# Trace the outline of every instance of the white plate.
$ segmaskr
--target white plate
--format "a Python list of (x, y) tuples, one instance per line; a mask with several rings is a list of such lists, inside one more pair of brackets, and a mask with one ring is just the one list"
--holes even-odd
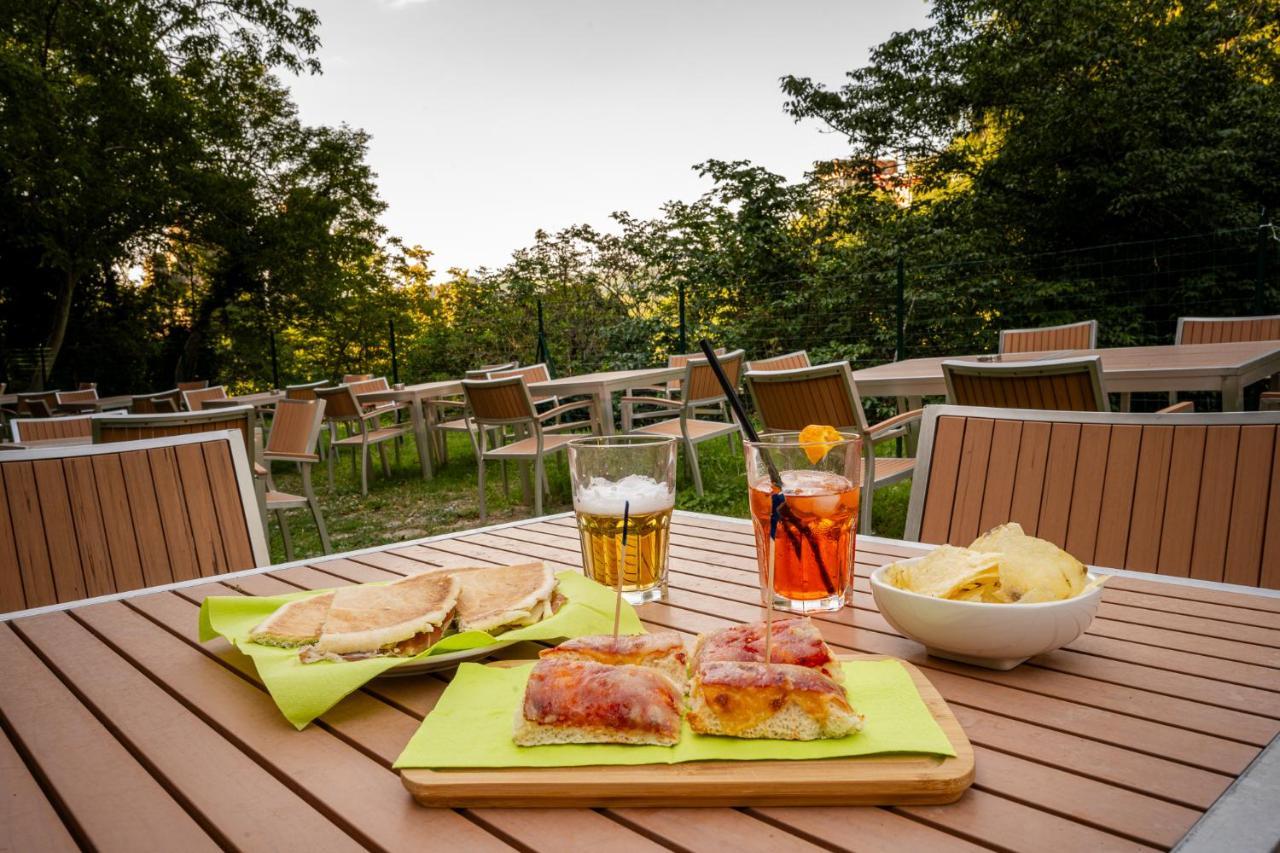
[(463, 650), (430, 656), (419, 660), (408, 661), (382, 673), (379, 677), (402, 677), (429, 673), (453, 668), (464, 662), (479, 660), (489, 656), (498, 651), (515, 644), (516, 641), (507, 641), (476, 648)]

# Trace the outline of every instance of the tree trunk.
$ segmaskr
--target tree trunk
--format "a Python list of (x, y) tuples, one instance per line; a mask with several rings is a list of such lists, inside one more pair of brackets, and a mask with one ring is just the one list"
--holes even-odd
[(73, 271), (69, 270), (64, 273), (64, 280), (59, 292), (55, 307), (54, 322), (47, 344), (47, 354), (45, 359), (36, 359), (32, 380), (29, 387), (34, 390), (44, 390), (45, 375), (42, 375), (41, 367), (43, 366), (45, 374), (51, 374), (64, 341), (73, 299), (79, 276)]

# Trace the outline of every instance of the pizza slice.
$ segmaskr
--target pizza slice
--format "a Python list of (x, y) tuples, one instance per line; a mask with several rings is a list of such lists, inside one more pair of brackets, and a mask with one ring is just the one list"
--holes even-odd
[(659, 632), (651, 634), (623, 635), (616, 637), (609, 635), (586, 636), (568, 640), (555, 647), (540, 652), (540, 658), (545, 659), (589, 661), (612, 665), (634, 665), (652, 668), (668, 676), (682, 690), (686, 679), (688, 660), (681, 636), (675, 632)]
[(695, 673), (690, 692), (691, 704), (688, 718), (692, 730), (700, 734), (790, 740), (810, 740), (841, 737), (861, 729), (864, 720), (849, 704), (844, 688), (817, 670), (795, 665), (732, 661), (712, 661), (703, 663)]
[(681, 693), (670, 679), (655, 669), (631, 665), (609, 665), (595, 662), (549, 658), (537, 661), (530, 673), (523, 700), (516, 712), (513, 739), (518, 746), (573, 743), (600, 743), (674, 745), (681, 734)]
[[(834, 681), (844, 682), (843, 669), (811, 619), (801, 617), (773, 621), (772, 627), (771, 663), (806, 667), (816, 670)], [(702, 663), (713, 661), (765, 662), (765, 623), (750, 623), (699, 635), (692, 658), (692, 669), (696, 671)]]

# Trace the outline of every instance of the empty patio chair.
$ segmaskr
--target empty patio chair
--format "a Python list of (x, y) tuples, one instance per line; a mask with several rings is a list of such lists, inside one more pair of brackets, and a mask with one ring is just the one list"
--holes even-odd
[(196, 379), (176, 382), (176, 386), (180, 392), (193, 391), (208, 388), (210, 384), (208, 379)]
[(214, 432), (117, 443), (18, 450), (0, 454), (0, 475), (6, 486), (0, 493), (0, 544), (8, 552), (0, 562), (0, 612), (9, 612), (267, 565), (269, 556), (245, 448), (237, 431)]
[(810, 367), (811, 365), (807, 351), (799, 350), (788, 354), (746, 362), (746, 371), (751, 372), (785, 370), (791, 370)]
[(1090, 356), (1081, 358), (1001, 363), (986, 363), (971, 361), (945, 361), (942, 365), (947, 391), (947, 401), (957, 405), (1077, 411), (1107, 411), (1109, 407), (1102, 380), (1100, 356)]
[(54, 441), (63, 441), (67, 443), (92, 443), (92, 415), (74, 415), (48, 418), (15, 418), (10, 423), (14, 443)]
[(16, 395), (15, 410), (18, 417), (39, 418), (53, 417), (57, 406), (57, 391), (42, 391), (36, 392), (20, 393)]
[(181, 392), (177, 387), (170, 390), (147, 395), (134, 395), (131, 402), (130, 411), (135, 414), (145, 414), (174, 413), (180, 410)]
[(1007, 522), (1018, 522), (1028, 534), (1052, 541), (1087, 564), (1280, 589), (1280, 503), (1274, 499), (1280, 486), (1280, 412), (1256, 413), (1147, 414), (1066, 412), (938, 406), (925, 409), (918, 462), (907, 517), (905, 539), (965, 546), (983, 531)]
[[(265, 472), (266, 491), (265, 504), (267, 511), (273, 513), (280, 528), (286, 559), (293, 560), (293, 548), (285, 510), (304, 507), (310, 510), (318, 531), (323, 553), (328, 554), (332, 549), (320, 506), (314, 492), (311, 475), (312, 465), (320, 460), (315, 450), (324, 417), (325, 404), (323, 400), (286, 400), (277, 403), (273, 422), (266, 447), (261, 457)], [(302, 482), (302, 495), (295, 495), (278, 490), (271, 472), (271, 462), (294, 462), (298, 467)]]
[[(98, 394), (95, 386), (93, 387), (72, 391), (55, 392), (55, 398), (57, 406), (61, 408), (64, 404), (98, 400)], [(79, 411), (77, 408), (68, 411)]]
[(854, 433), (862, 438), (863, 470), (859, 515), (859, 530), (864, 533), (872, 533), (872, 516), (875, 490), (911, 477), (916, 463), (915, 458), (875, 456), (875, 443), (905, 436), (909, 426), (919, 420), (921, 410), (904, 413), (869, 426), (848, 362), (837, 362), (813, 367), (781, 371), (747, 371), (744, 380), (765, 432), (798, 431), (811, 424), (829, 425), (840, 431)]
[[(1189, 345), (1280, 340), (1280, 315), (1261, 315), (1257, 316), (1214, 318), (1204, 317), (1182, 317), (1178, 319), (1175, 335), (1175, 345)], [(1270, 384), (1271, 390), (1280, 390), (1280, 374), (1271, 376)], [(1169, 398), (1171, 403), (1176, 401), (1177, 393), (1172, 391)]]
[[(686, 361), (680, 386), (681, 400), (652, 396), (623, 396), (622, 401), (623, 431), (643, 434), (673, 436), (682, 440), (687, 463), (698, 495), (704, 494), (696, 448), (697, 444), (723, 436), (732, 444), (732, 436), (739, 432), (739, 426), (732, 420), (715, 420), (699, 417), (706, 410), (721, 406), (727, 399), (706, 358), (692, 358)], [(718, 358), (730, 383), (736, 387), (739, 381), (744, 358), (744, 350), (737, 350)], [(662, 417), (669, 419), (639, 427), (634, 426), (635, 421)], [(654, 407), (647, 411), (639, 407)]]
[(214, 386), (182, 391), (183, 404), (185, 409), (191, 412), (197, 412), (201, 410), (205, 401), (226, 399), (227, 395), (223, 385)]
[[(589, 426), (592, 435), (598, 433), (598, 417), (593, 399), (568, 403), (545, 412), (538, 413), (523, 377), (516, 375), (498, 379), (464, 380), (462, 384), (470, 413), (476, 427), (478, 482), (481, 521), (487, 517), (486, 498), (486, 461), (532, 461), (534, 468), (532, 488), (535, 517), (542, 514), (542, 495), (548, 484), (545, 469), (545, 456), (563, 451), (567, 443), (577, 436), (565, 431)], [(567, 413), (584, 409), (590, 416), (587, 422), (562, 423), (555, 425), (548, 423)], [(490, 434), (496, 429), (500, 433), (509, 428), (516, 432), (516, 441), (490, 447)]]
[[(437, 458), (442, 465), (448, 462), (448, 432), (465, 432), (470, 439), (473, 450), (478, 453), (478, 447), (466, 405), (465, 396), (437, 398), (428, 402), (432, 412), (431, 432), (436, 445)], [(464, 372), (464, 378), (477, 380), (490, 378), (491, 373), (510, 371), (519, 368), (518, 360), (505, 363), (487, 365)]]
[(1095, 349), (1097, 345), (1097, 331), (1098, 325), (1096, 319), (1080, 322), (1048, 327), (1002, 330), (999, 337), (999, 353), (1004, 354), (1031, 352), (1046, 352), (1066, 350), (1084, 350)]
[(343, 375), (341, 384), (349, 385), (355, 383), (369, 380), (374, 378), (374, 374), (370, 373), (364, 373), (360, 374), (345, 374)]
[[(336, 452), (344, 449), (359, 453), (360, 459), (361, 495), (368, 496), (368, 467), (371, 448), (377, 445), (384, 475), (390, 476), (390, 467), (385, 448), (385, 442), (404, 437), (411, 429), (410, 424), (382, 426), (382, 416), (387, 413), (381, 409), (366, 410), (360, 405), (350, 385), (343, 385), (316, 389), (317, 398), (325, 402), (324, 418), (331, 424), (331, 439), (328, 450), (328, 464), (329, 480), (332, 487)], [(336, 428), (340, 425), (347, 429), (348, 435), (338, 438)]]
[(237, 407), (195, 412), (161, 413), (147, 415), (114, 413), (94, 415), (91, 421), (93, 443), (107, 443), (235, 429), (241, 433), (251, 470), (255, 467), (254, 410), (252, 406), (243, 405)]

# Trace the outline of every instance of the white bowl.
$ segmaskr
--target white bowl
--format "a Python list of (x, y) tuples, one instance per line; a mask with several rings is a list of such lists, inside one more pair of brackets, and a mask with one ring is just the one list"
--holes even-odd
[[(882, 615), (899, 632), (923, 644), (930, 655), (998, 670), (1009, 670), (1031, 657), (1057, 649), (1073, 641), (1085, 631), (1095, 616), (1103, 591), (1098, 585), (1073, 598), (1061, 601), (1018, 604), (1006, 604), (960, 601), (932, 597), (894, 587), (884, 577), (888, 565), (872, 572), (870, 579), (874, 598)], [(1088, 581), (1097, 580), (1097, 575), (1089, 572)], [(917, 560), (903, 560), (909, 564)]]

